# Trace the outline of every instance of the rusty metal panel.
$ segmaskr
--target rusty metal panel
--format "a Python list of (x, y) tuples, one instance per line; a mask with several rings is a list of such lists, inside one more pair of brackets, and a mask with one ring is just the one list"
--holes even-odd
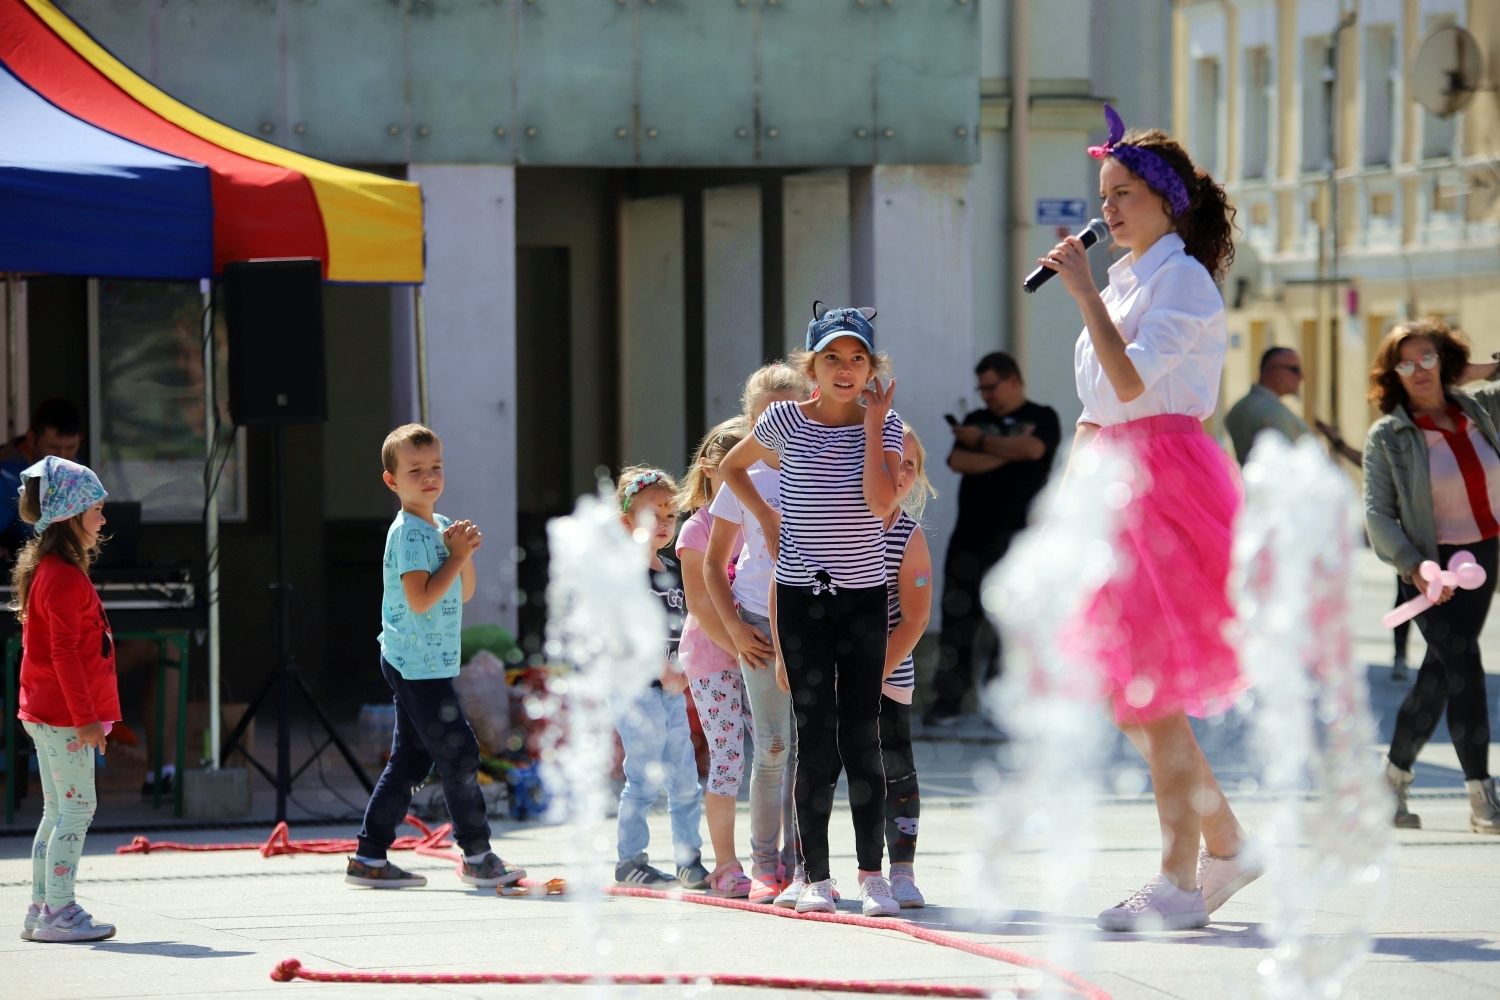
[(515, 161), (523, 164), (629, 165), (635, 162), (634, 58), (635, 4), (613, 0), (505, 0), (509, 3), (520, 3), (517, 48), (518, 80)]

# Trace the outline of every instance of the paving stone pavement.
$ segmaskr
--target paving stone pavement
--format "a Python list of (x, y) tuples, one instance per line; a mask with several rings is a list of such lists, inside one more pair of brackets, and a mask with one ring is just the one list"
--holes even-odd
[[(311, 968), (375, 970), (713, 972), (975, 984), (998, 991), (1039, 984), (1038, 974), (876, 929), (817, 925), (675, 902), (611, 898), (599, 903), (595, 928), (577, 899), (502, 898), (460, 884), (445, 861), (398, 854), (396, 860), (429, 876), (426, 889), (374, 893), (342, 883), (343, 856), (260, 857), (257, 853), (114, 855), (129, 835), (100, 834), (89, 837), (79, 882), (79, 899), (90, 912), (121, 927), (117, 939), (95, 945), (63, 946), (19, 941), (18, 933), (29, 890), (29, 840), (0, 837), (0, 992), (0, 996), (179, 997), (306, 996), (327, 998), (594, 996), (595, 987), (413, 986), (273, 983), (268, 974), (279, 960), (294, 956)], [(1029, 955), (1049, 955), (1051, 935), (1065, 930), (1083, 943), (1076, 970), (1119, 1000), (1230, 1000), (1261, 996), (1256, 968), (1271, 953), (1259, 927), (1273, 912), (1265, 879), (1242, 891), (1207, 929), (1139, 939), (1093, 931), (1093, 914), (1132, 893), (1155, 871), (1159, 846), (1155, 812), (1146, 793), (1110, 796), (1096, 810), (1094, 840), (1098, 847), (1076, 912), (1047, 912), (1042, 893), (1042, 856), (1020, 855), (1002, 886), (975, 885), (971, 851), (981, 817), (972, 777), (974, 766), (995, 752), (991, 743), (951, 739), (917, 744), (925, 805), (917, 871), (930, 907), (903, 917)], [(1372, 950), (1341, 996), (1361, 1000), (1496, 998), (1500, 991), (1500, 838), (1470, 834), (1454, 753), (1441, 733), (1423, 754), (1415, 805), (1425, 829), (1402, 832), (1389, 899), (1374, 925)], [(1387, 571), (1364, 562), (1358, 645), (1386, 731), (1404, 689), (1388, 681), (1389, 641), (1375, 620), (1390, 600)], [(1271, 803), (1258, 793), (1232, 791), (1254, 770), (1234, 717), (1199, 729), (1246, 825), (1265, 823)], [(536, 878), (564, 874), (567, 829), (530, 824), (497, 826), (496, 850)], [(850, 897), (855, 894), (852, 832), (842, 806), (831, 823), (834, 873)], [(1138, 784), (1140, 762), (1119, 746), (1104, 777), (1107, 788)], [(1352, 895), (1327, 899), (1314, 927), (1331, 926), (1359, 911), (1365, 901)], [(202, 842), (260, 839), (266, 831), (196, 831), (152, 836)], [(1016, 911), (1005, 923), (983, 923), (977, 908), (999, 891)], [(698, 985), (617, 989), (616, 996), (702, 996)], [(353, 836), (353, 826), (295, 828), (297, 837)], [(772, 991), (713, 987), (714, 997), (793, 996)], [(667, 817), (652, 816), (653, 844), (666, 856)], [(1413, 636), (1413, 660), (1421, 659), (1420, 638)]]

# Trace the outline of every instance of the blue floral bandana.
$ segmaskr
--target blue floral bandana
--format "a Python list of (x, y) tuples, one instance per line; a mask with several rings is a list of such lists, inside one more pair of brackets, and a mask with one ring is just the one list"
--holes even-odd
[(95, 473), (83, 465), (54, 456), (49, 456), (22, 471), (20, 475), (23, 494), (28, 480), (38, 478), (42, 480), (40, 487), (41, 517), (33, 527), (39, 535), (54, 523), (65, 520), (81, 513), (105, 499), (108, 495)]

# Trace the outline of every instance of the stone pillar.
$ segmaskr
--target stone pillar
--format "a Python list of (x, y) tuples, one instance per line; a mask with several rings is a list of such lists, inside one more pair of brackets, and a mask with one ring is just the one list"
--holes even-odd
[(821, 299), (828, 307), (865, 304), (850, 301), (850, 172), (844, 168), (789, 176), (783, 180), (783, 229), (784, 313), (786, 328), (785, 350), (805, 347), (805, 337), (814, 299)]
[(391, 428), (420, 420), (418, 377), (416, 358), (415, 317), (415, 287), (410, 285), (394, 285), (390, 287), (391, 307)]
[(452, 518), (473, 520), (484, 533), (484, 545), (474, 559), (479, 582), (475, 594), (464, 610), (465, 625), (489, 622), (516, 629), (515, 568), (510, 556), (517, 538), (515, 408), (515, 169), (509, 166), (411, 165), (409, 178), (422, 185), (427, 239), (427, 279), (424, 289), (432, 428), (443, 438), (446, 487), (437, 509)]
[(761, 194), (759, 184), (707, 189), (703, 192), (705, 333), (704, 398), (704, 427), (709, 428), (741, 411), (740, 396), (746, 377), (761, 364), (763, 331), (762, 315)]
[(619, 221), (621, 464), (649, 464), (679, 475), (685, 467), (688, 447), (685, 417), (685, 332), (683, 202), (678, 196), (621, 201)]
[[(897, 382), (894, 406), (906, 422), (915, 428), (928, 452), (926, 470), (940, 496), (929, 504), (923, 522), (938, 571), (956, 518), (958, 477), (945, 466), (953, 438), (942, 415), (946, 412), (961, 417), (972, 388), (975, 358), (974, 283), (974, 240), (971, 203), (972, 167), (947, 166), (881, 166), (850, 171), (851, 303), (876, 307), (876, 346), (894, 359)], [(935, 607), (930, 628), (937, 630), (940, 617)]]

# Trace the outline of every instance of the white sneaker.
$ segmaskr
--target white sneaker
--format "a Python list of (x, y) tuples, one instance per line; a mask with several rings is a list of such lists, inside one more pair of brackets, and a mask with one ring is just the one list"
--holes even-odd
[(1245, 860), (1243, 846), (1240, 854), (1227, 858), (1211, 855), (1206, 850), (1200, 851), (1197, 878), (1207, 912), (1211, 915), (1234, 894), (1264, 874), (1264, 866), (1257, 862)]
[(82, 942), (105, 940), (114, 936), (117, 929), (112, 925), (94, 923), (92, 918), (76, 901), (54, 914), (43, 915), (33, 933), (32, 940), (63, 943)]
[(796, 912), (801, 913), (817, 912), (822, 913), (836, 913), (836, 896), (832, 878), (808, 884), (804, 889), (795, 905)]
[(1126, 932), (1153, 932), (1188, 929), (1206, 926), (1210, 921), (1201, 890), (1187, 892), (1180, 889), (1164, 876), (1157, 874), (1142, 889), (1118, 905), (1103, 911), (1098, 915), (1097, 924), (1102, 930)]
[(892, 865), (890, 879), (893, 898), (897, 901), (901, 908), (923, 908), (925, 904), (925, 898), (916, 885), (912, 868), (904, 866), (899, 868)]
[(861, 883), (859, 897), (862, 901), (862, 915), (869, 917), (899, 915), (901, 906), (893, 896), (891, 884), (883, 875), (872, 874), (865, 877)]
[(33, 902), (29, 906), (23, 924), (23, 928), (20, 936), (22, 940), (32, 940), (34, 932), (39, 923), (43, 911), (41, 904)]
[(774, 900), (772, 905), (783, 908), (795, 908), (808, 884), (805, 872), (799, 867), (795, 872), (793, 878)]

